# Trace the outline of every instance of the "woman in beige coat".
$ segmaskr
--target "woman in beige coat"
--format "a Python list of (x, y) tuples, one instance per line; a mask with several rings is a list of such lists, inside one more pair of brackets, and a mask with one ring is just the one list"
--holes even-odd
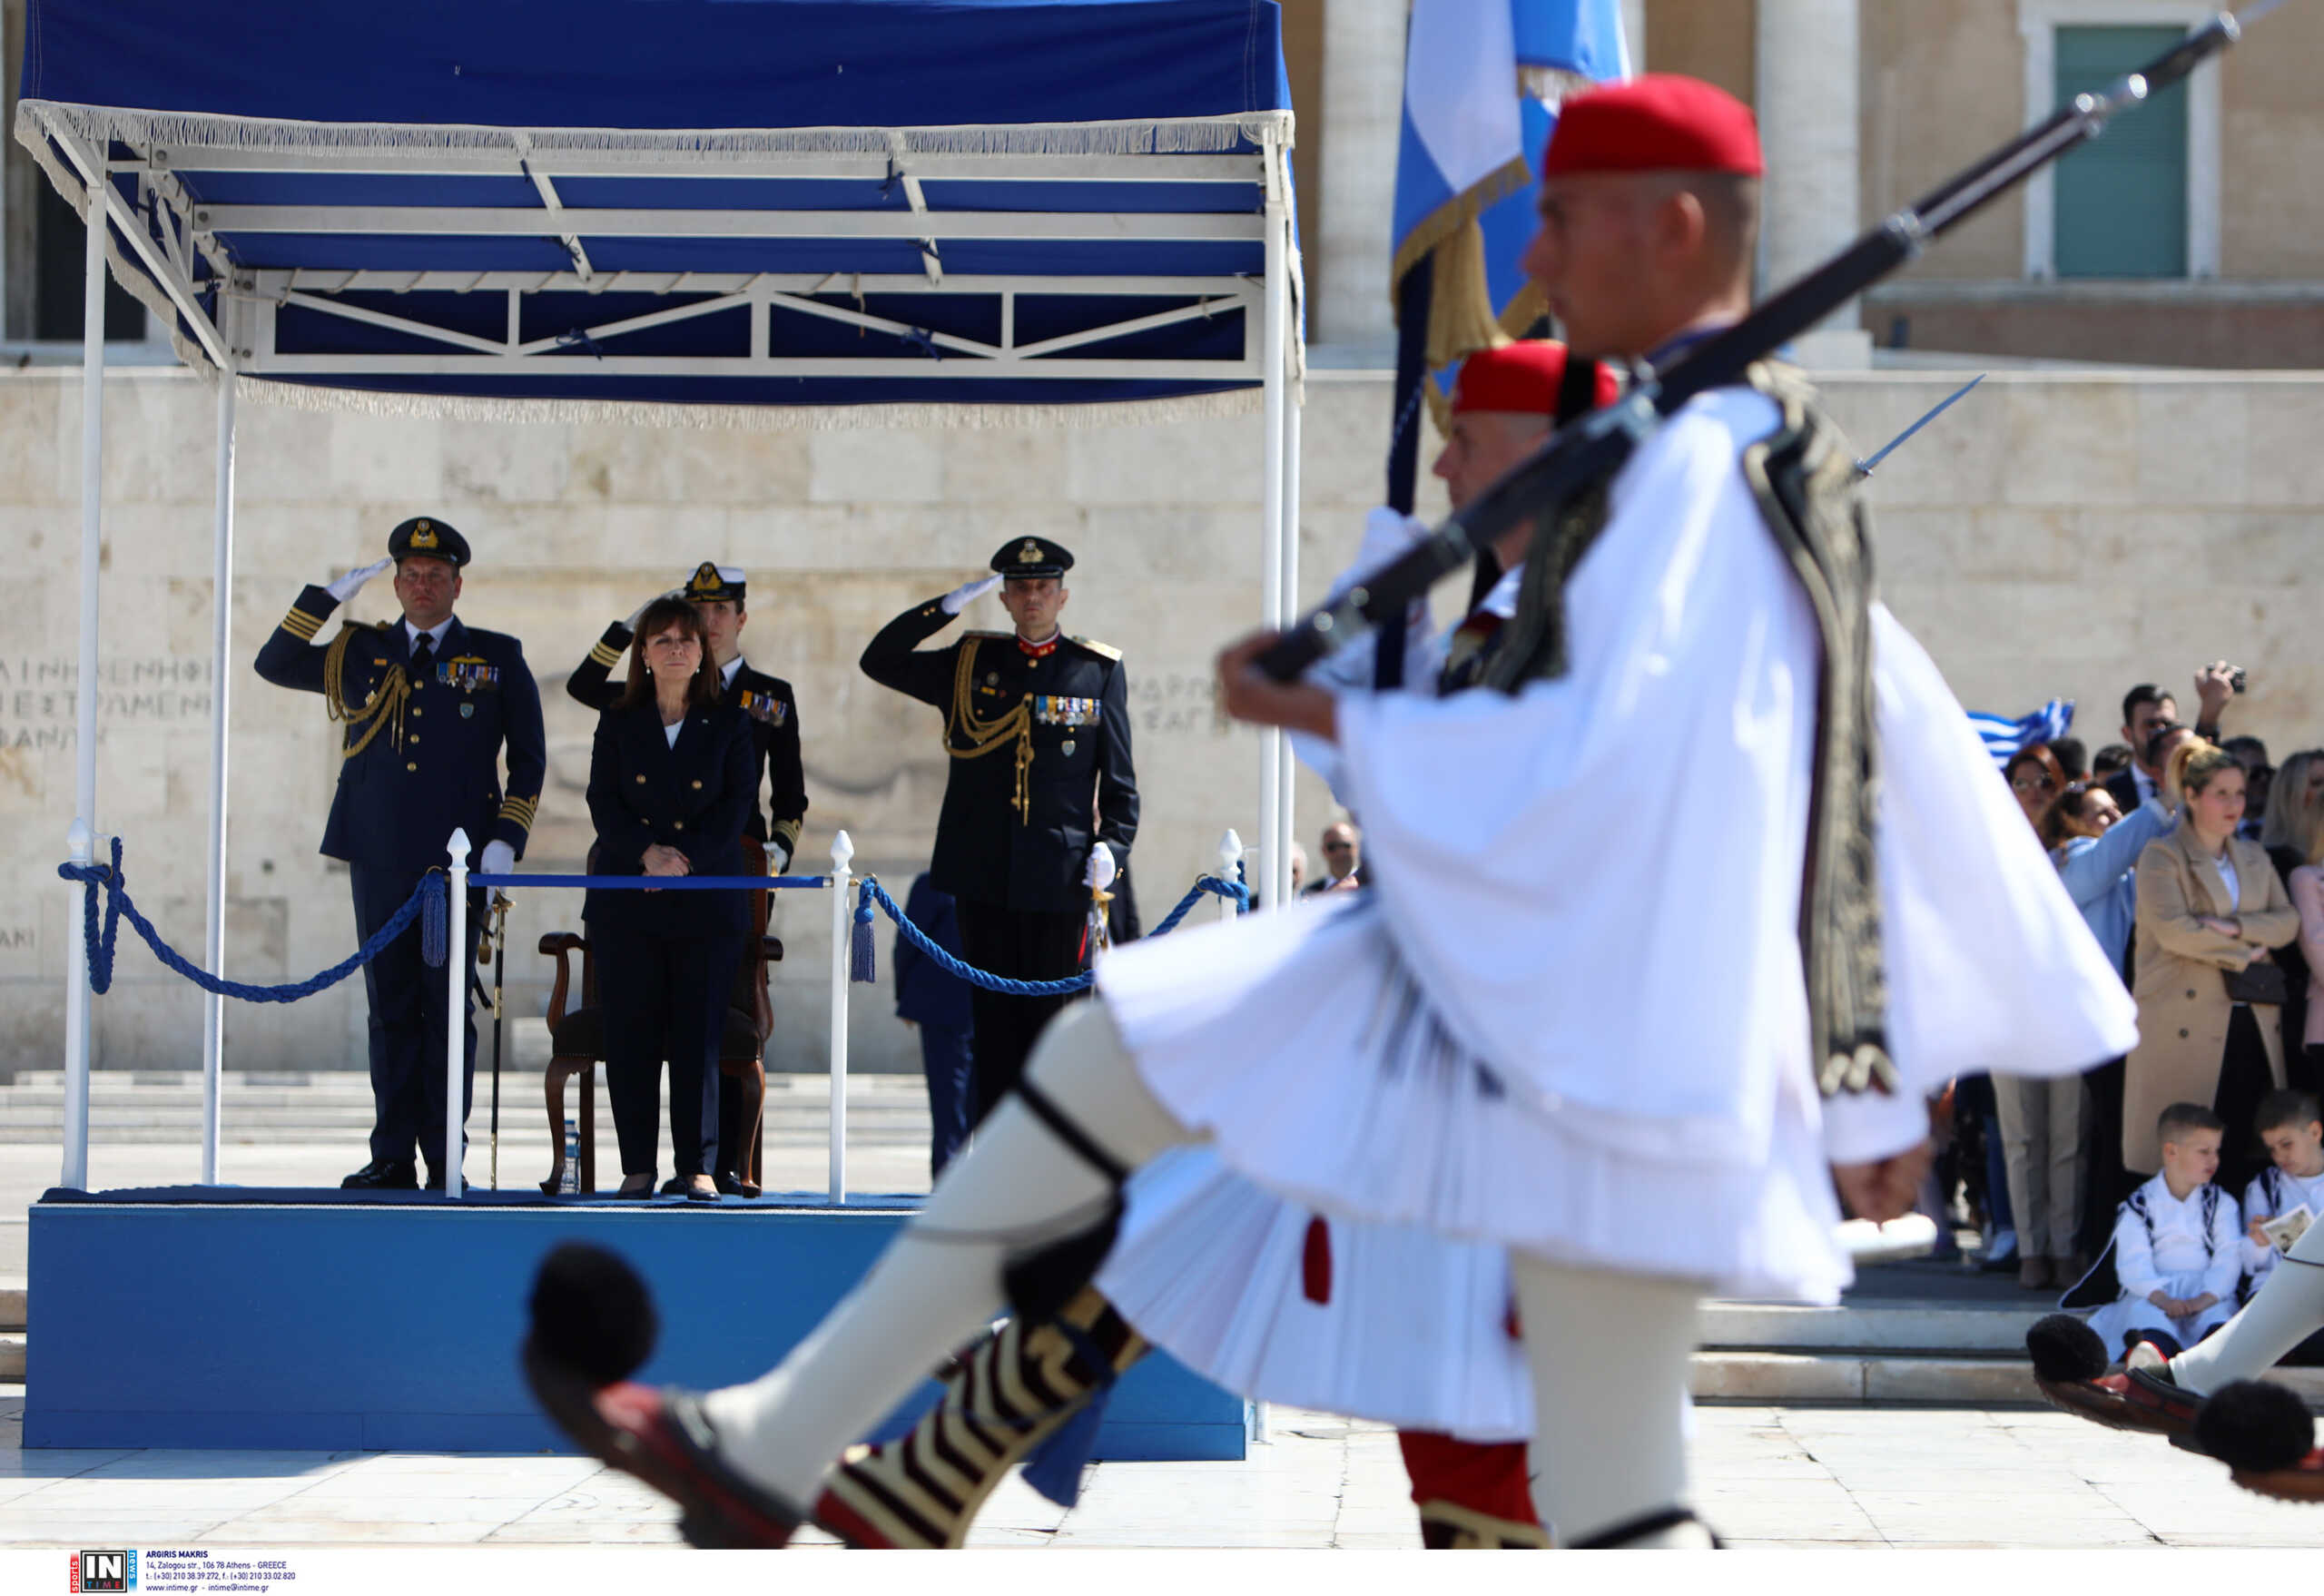
[(2232, 757), (2211, 744), (2191, 740), (2174, 752), (2167, 773), (2165, 794), (2183, 795), (2179, 823), (2171, 832), (2148, 844), (2137, 867), (2134, 964), (2141, 1040), (2127, 1060), (2122, 1153), (2126, 1169), (2150, 1174), (2161, 1167), (2155, 1121), (2165, 1108), (2181, 1101), (2211, 1106), (2228, 1124), (2217, 1180), (2229, 1192), (2240, 1192), (2263, 1162), (2252, 1122), (2260, 1098), (2286, 1082), (2282, 1044), (2276, 1007), (2234, 1002), (2227, 990), (2226, 975), (2269, 960), (2268, 949), (2287, 945), (2299, 932), (2298, 914), (2263, 848), (2233, 835), (2244, 808), (2244, 773)]

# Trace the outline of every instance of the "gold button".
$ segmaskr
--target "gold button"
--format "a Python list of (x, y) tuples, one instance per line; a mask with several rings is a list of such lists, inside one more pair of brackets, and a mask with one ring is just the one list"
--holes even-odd
[(416, 772), (419, 768), (416, 763), (407, 763), (407, 768), (408, 772)]
[(414, 706), (411, 710), (411, 714), (416, 718), (419, 716), (423, 714), (423, 710), (418, 706)]
[(418, 734), (414, 733), (409, 734), (407, 738), (407, 743), (410, 744), (416, 744), (419, 740)]
[(684, 829), (684, 823), (682, 821), (674, 822), (674, 829), (680, 830)]
[(703, 783), (699, 779), (692, 781), (691, 785), (693, 789), (697, 790), (702, 789)]
[(647, 779), (643, 774), (639, 774), (635, 778), (637, 784), (645, 784)]

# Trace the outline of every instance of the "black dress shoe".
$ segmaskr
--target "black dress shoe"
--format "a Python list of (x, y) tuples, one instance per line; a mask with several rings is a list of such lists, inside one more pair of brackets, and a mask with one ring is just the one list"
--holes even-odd
[(684, 1178), (675, 1175), (660, 1186), (659, 1190), (660, 1195), (676, 1197), (684, 1196), (686, 1189), (686, 1184)]
[(682, 1187), (684, 1197), (689, 1201), (695, 1202), (714, 1203), (722, 1200), (722, 1195), (714, 1182), (708, 1187), (694, 1186), (690, 1180)]
[(730, 1172), (720, 1172), (714, 1177), (716, 1189), (723, 1195), (752, 1198), (761, 1196), (762, 1187), (757, 1184), (744, 1181)]
[(415, 1163), (409, 1160), (398, 1161), (375, 1159), (358, 1171), (345, 1177), (341, 1183), (341, 1189), (368, 1190), (413, 1190), (418, 1188)]

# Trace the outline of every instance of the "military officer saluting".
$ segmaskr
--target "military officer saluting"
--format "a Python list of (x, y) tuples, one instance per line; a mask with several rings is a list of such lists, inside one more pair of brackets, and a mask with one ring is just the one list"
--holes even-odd
[[(803, 783), (798, 711), (791, 684), (753, 668), (740, 651), (740, 635), (747, 621), (745, 572), (704, 561), (682, 586), (663, 596), (683, 597), (695, 606), (723, 680), (723, 704), (742, 708), (752, 718), (757, 767), (766, 772), (768, 803), (762, 812), (754, 793), (744, 834), (765, 846), (775, 874), (788, 871), (809, 804)], [(612, 668), (632, 643), (640, 606), (628, 619), (613, 623), (566, 682), (567, 695), (593, 710), (602, 711), (621, 697), (623, 685), (611, 680)]]
[[(332, 720), (345, 723), (337, 787), (320, 852), (350, 864), (358, 934), (366, 941), (409, 899), (425, 873), (447, 866), (447, 841), (457, 827), (481, 851), (470, 868), (505, 873), (523, 852), (547, 773), (545, 736), (537, 688), (514, 636), (466, 627), (453, 614), (471, 551), (459, 533), (438, 517), (413, 517), (392, 529), (387, 558), (303, 592), (256, 656), (257, 674), (276, 685), (324, 695)], [(347, 1188), (408, 1189), (416, 1187), (415, 1144), (428, 1166), (428, 1186), (440, 1189), (444, 1167), (446, 973), (424, 964), (417, 922), (365, 968), (375, 1120), (368, 1165), (341, 1182)], [(333, 611), (392, 564), (402, 619), (376, 625), (348, 623), (327, 645), (315, 639)], [(483, 918), (481, 892), (471, 895), (467, 946), (454, 956), (470, 960)], [(467, 1022), (466, 1063), (472, 1079), (477, 1031)]]
[[(1068, 550), (1030, 536), (1004, 546), (990, 561), (994, 575), (911, 608), (881, 630), (862, 655), (862, 667), (872, 679), (940, 709), (950, 770), (931, 866), (931, 884), (955, 897), (963, 957), (980, 970), (1023, 980), (1056, 980), (1078, 972), (1091, 891), (1108, 889), (1126, 864), (1139, 817), (1123, 666), (1118, 650), (1060, 633), (1057, 620), (1069, 596), (1061, 579), (1075, 561)], [(974, 1124), (1015, 1084), (1032, 1040), (1064, 1000), (999, 995), (974, 989)], [(940, 650), (916, 651), (914, 645), (944, 627), (970, 601), (998, 586), (1015, 633), (971, 632)]]

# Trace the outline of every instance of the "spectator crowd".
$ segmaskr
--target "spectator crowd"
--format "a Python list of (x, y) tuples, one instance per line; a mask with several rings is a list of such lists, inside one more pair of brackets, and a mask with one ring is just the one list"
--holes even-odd
[(1925, 1199), (1939, 1224), (1960, 1212), (1984, 1231), (1984, 1266), (2015, 1269), (2024, 1288), (2067, 1292), (2069, 1306), (2091, 1306), (2113, 1349), (2142, 1337), (2174, 1351), (2224, 1321), (2324, 1200), (2324, 748), (2301, 751), (2274, 765), (2261, 739), (2221, 732), (2243, 675), (2221, 662), (2194, 675), (2194, 722), (2182, 722), (2174, 695), (2150, 683), (2132, 687), (2122, 704), (2121, 741), (2089, 754), (2074, 738), (2027, 744), (2009, 755), (2002, 772), (2043, 849), (2139, 1004), (2140, 1043), (2130, 1055), (2063, 1079), (1964, 1078), (1938, 1107), (1948, 1144)]

